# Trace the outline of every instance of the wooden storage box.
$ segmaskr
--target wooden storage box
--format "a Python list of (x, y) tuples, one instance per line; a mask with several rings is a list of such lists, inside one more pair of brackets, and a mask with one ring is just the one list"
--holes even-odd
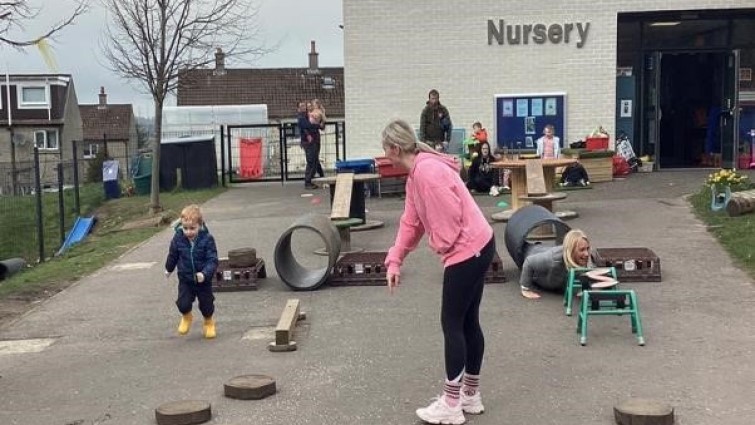
[(384, 263), (387, 252), (361, 252), (359, 253), (351, 253), (343, 255), (336, 263), (327, 282), (329, 284), (333, 286), (374, 286), (387, 285), (386, 277), (387, 275), (387, 269), (384, 265)]
[(616, 269), (619, 282), (650, 282), (661, 281), (661, 270), (659, 257), (651, 250), (647, 248), (600, 248), (595, 251), (593, 261), (597, 267), (615, 267)]
[[(362, 252), (346, 254), (339, 259), (336, 263), (327, 282), (332, 286), (382, 286), (387, 284), (386, 278), (387, 274), (387, 269), (384, 264), (387, 252)], [(485, 276), (484, 284), (499, 283), (504, 283), (506, 280), (502, 261), (499, 255), (496, 253)]]
[(220, 292), (258, 290), (257, 281), (261, 278), (266, 278), (265, 261), (258, 257), (255, 265), (248, 267), (231, 267), (227, 258), (220, 258), (218, 266), (212, 284), (214, 291)]
[(587, 172), (592, 183), (607, 182), (612, 181), (613, 177), (613, 157), (615, 152), (610, 150), (596, 151), (590, 151), (583, 149), (565, 149), (561, 151), (563, 157), (577, 159), (583, 166)]

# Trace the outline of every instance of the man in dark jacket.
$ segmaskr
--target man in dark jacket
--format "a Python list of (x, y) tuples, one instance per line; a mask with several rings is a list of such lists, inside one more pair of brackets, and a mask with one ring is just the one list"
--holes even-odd
[(320, 131), (320, 126), (316, 124), (311, 123), (309, 119), (308, 112), (307, 103), (301, 101), (298, 106), (297, 115), (297, 123), (299, 128), (301, 140), (301, 146), (305, 152), (306, 167), (305, 168), (305, 189), (316, 189), (319, 187), (312, 182), (316, 171), (320, 170), (320, 174), (322, 174), (322, 168), (319, 162), (319, 155), (321, 142)]
[(450, 115), (447, 108), (440, 103), (439, 98), (439, 92), (435, 89), (431, 89), (428, 95), (429, 98), (421, 114), (420, 122), (419, 139), (442, 151), (446, 151), (450, 143), (452, 126)]

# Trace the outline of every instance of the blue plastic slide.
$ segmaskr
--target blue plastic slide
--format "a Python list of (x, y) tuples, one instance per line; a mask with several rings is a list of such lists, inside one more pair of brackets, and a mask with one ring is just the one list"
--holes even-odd
[(64, 253), (68, 248), (84, 239), (89, 233), (95, 222), (95, 217), (78, 217), (74, 223), (73, 227), (67, 235), (63, 244), (56, 254), (58, 256)]

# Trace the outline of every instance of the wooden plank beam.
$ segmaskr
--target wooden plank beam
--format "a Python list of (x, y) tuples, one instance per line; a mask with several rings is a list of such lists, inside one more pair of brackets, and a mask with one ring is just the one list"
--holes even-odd
[[(540, 159), (532, 159), (526, 161), (526, 170), (527, 194), (531, 196), (546, 195), (548, 191), (545, 180), (542, 162)], [(549, 181), (549, 185), (553, 184)]]
[(334, 220), (345, 219), (349, 218), (350, 210), (350, 206), (353, 187), (354, 175), (353, 173), (339, 173), (336, 177), (335, 189), (333, 199), (330, 218)]
[(275, 344), (279, 346), (285, 346), (290, 344), (293, 339), (293, 333), (300, 314), (300, 299), (289, 299), (286, 304), (275, 330)]

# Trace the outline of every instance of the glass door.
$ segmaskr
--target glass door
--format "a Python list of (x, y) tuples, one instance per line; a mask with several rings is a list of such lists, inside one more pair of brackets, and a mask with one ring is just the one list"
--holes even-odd
[(653, 155), (656, 168), (658, 168), (660, 151), (659, 136), (660, 121), (662, 118), (659, 99), (659, 93), (661, 62), (662, 52), (651, 52), (645, 53), (643, 59), (641, 100), (642, 104), (642, 115), (640, 132), (642, 140), (640, 146), (640, 155)]
[(720, 126), (721, 130), (720, 134), (721, 140), (721, 166), (725, 168), (735, 168), (738, 149), (739, 125), (738, 91), (739, 77), (739, 50), (733, 50), (722, 56), (725, 63), (723, 67), (724, 71), (723, 82), (723, 95), (721, 109)]

